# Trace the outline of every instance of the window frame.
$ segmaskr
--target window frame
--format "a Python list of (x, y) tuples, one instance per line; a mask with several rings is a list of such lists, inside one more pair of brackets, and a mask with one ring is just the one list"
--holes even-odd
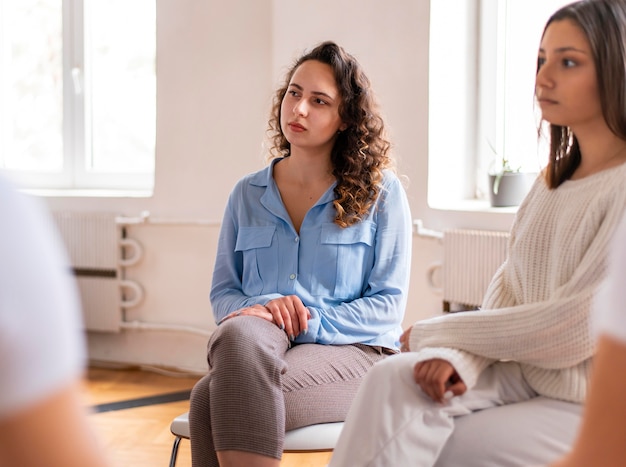
[[(431, 2), (429, 74), (429, 154), (428, 205), (436, 209), (460, 209), (465, 210), (488, 209), (488, 173), (498, 167), (499, 154), (507, 155), (518, 148), (519, 136), (511, 137), (519, 119), (516, 113), (525, 113), (524, 141), (532, 141), (517, 160), (522, 160), (521, 171), (540, 172), (547, 160), (547, 139), (538, 137), (537, 129), (540, 123), (540, 116), (534, 106), (534, 66), (542, 28), (549, 16), (568, 0), (552, 0), (548, 5), (517, 0), (467, 0), (452, 8), (443, 2)], [(516, 35), (527, 25), (515, 17), (521, 7), (527, 8), (536, 22), (523, 37)], [(524, 74), (523, 88), (511, 77)], [(524, 58), (520, 59), (518, 53), (520, 45), (524, 46)], [(454, 40), (450, 40), (450, 30), (455, 30)], [(528, 150), (535, 141), (537, 148)], [(507, 56), (507, 49), (516, 51)], [(524, 26), (516, 30), (521, 22)]]
[[(15, 180), (24, 188), (39, 190), (110, 190), (152, 192), (154, 184), (154, 170), (145, 172), (109, 172), (89, 170), (89, 159), (92, 155), (88, 148), (91, 141), (91, 110), (89, 97), (91, 90), (89, 54), (84, 53), (89, 40), (89, 15), (84, 14), (88, 11), (90, 0), (62, 0), (62, 45), (63, 88), (62, 93), (63, 125), (62, 129), (63, 149), (63, 168), (59, 171), (19, 170), (7, 169), (0, 166), (0, 170)], [(156, 139), (153, 146), (153, 157), (156, 157)], [(156, 36), (155, 39), (155, 75), (156, 73)], [(155, 111), (157, 97), (155, 93)]]

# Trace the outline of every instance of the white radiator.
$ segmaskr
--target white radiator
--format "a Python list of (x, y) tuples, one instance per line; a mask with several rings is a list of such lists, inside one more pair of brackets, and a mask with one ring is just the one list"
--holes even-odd
[(476, 309), (480, 306), (487, 288), (495, 272), (506, 258), (508, 232), (476, 230), (453, 229), (444, 231), (443, 240), (443, 262), (442, 273), (443, 305), (444, 311)]
[[(125, 268), (139, 261), (142, 253), (141, 247), (134, 239), (125, 238), (124, 227), (116, 222), (116, 213), (67, 212), (57, 211), (52, 214), (68, 253), (81, 297), (85, 329), (92, 331), (119, 331), (122, 320), (122, 310), (139, 304), (143, 296), (143, 290), (136, 282), (125, 279)], [(128, 252), (132, 249), (133, 254), (128, 258)]]

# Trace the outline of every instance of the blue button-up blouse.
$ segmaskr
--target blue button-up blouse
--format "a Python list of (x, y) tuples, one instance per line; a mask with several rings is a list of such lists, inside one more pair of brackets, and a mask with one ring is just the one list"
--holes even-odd
[(273, 166), (279, 159), (274, 159), (269, 166), (240, 180), (231, 192), (227, 205), (220, 234), (210, 297), (214, 315), (217, 322), (232, 311), (256, 304), (264, 305), (272, 299), (289, 295), (297, 295), (311, 313), (307, 333), (297, 336), (295, 343), (347, 344), (358, 343), (397, 349), (408, 291), (412, 240), (412, 222), (405, 190), (393, 172), (385, 171), (379, 197), (367, 216), (361, 222), (343, 229), (333, 222), (335, 216), (333, 184), (306, 214), (298, 234), (292, 224), (272, 175)]

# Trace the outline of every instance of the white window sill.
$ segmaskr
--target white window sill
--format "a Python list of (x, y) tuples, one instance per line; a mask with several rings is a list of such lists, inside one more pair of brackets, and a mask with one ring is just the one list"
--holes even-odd
[(133, 190), (79, 189), (22, 189), (21, 191), (31, 195), (43, 197), (50, 197), (85, 198), (147, 198), (152, 197), (153, 193), (151, 190)]
[(471, 199), (466, 199), (464, 200), (457, 200), (445, 202), (429, 202), (429, 207), (435, 210), (450, 211), (469, 212), (514, 214), (518, 211), (518, 206), (504, 207), (491, 207), (489, 200)]

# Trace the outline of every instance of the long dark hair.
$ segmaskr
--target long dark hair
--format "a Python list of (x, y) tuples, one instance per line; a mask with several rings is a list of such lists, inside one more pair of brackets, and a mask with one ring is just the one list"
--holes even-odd
[(320, 44), (297, 59), (286, 75), (284, 84), (275, 92), (268, 131), (273, 145), (269, 158), (288, 157), (290, 153), (290, 144), (285, 137), (280, 126), (281, 103), (287, 91), (290, 80), (298, 67), (306, 61), (315, 60), (328, 65), (332, 68), (341, 100), (338, 110), (341, 119), (348, 127), (338, 135), (331, 153), (331, 161), (336, 182), (334, 206), (337, 212), (334, 222), (341, 227), (347, 227), (360, 221), (372, 206), (379, 193), (384, 168), (393, 168), (393, 162), (389, 155), (390, 144), (386, 138), (384, 123), (377, 106), (370, 82), (357, 60), (334, 42), (327, 41)]
[[(566, 5), (553, 14), (546, 23), (543, 34), (552, 22), (569, 19), (577, 24), (585, 34), (590, 44), (594, 62), (603, 116), (610, 130), (620, 138), (626, 140), (626, 54), (625, 50), (626, 36), (626, 0), (583, 0)], [(550, 124), (550, 149), (549, 162), (545, 172), (546, 183), (551, 188), (555, 188), (571, 177), (582, 161), (578, 140), (569, 127)]]

